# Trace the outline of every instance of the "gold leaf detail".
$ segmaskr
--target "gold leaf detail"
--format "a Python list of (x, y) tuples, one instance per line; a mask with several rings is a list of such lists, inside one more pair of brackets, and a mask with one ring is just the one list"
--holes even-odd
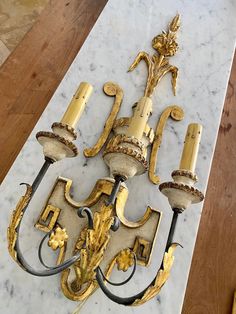
[(100, 151), (104, 145), (108, 138), (113, 126), (121, 105), (123, 98), (123, 91), (119, 85), (112, 82), (108, 82), (106, 83), (105, 83), (103, 88), (104, 92), (107, 96), (115, 97), (114, 103), (108, 118), (107, 118), (103, 131), (98, 140), (96, 144), (91, 148), (85, 148), (84, 153), (85, 157), (93, 157), (97, 155)]
[(177, 32), (180, 26), (180, 16), (178, 13), (173, 19), (171, 23), (170, 22), (169, 30), (172, 32)]
[(162, 138), (165, 126), (167, 121), (169, 117), (176, 121), (181, 121), (184, 117), (184, 112), (182, 108), (178, 106), (174, 105), (168, 107), (163, 111), (159, 120), (156, 127), (155, 134), (155, 138), (152, 145), (152, 149), (150, 157), (149, 176), (150, 181), (154, 184), (159, 184), (160, 180), (159, 176), (155, 174), (156, 169), (158, 152), (162, 141)]
[(110, 233), (109, 235), (110, 228), (113, 223), (114, 219), (112, 215), (112, 205), (108, 206), (103, 204), (100, 212), (95, 212), (94, 217), (94, 228), (90, 229), (86, 228), (81, 231), (80, 236), (76, 244), (76, 251), (80, 249), (81, 256), (79, 260), (74, 264), (74, 268), (76, 275), (75, 281), (78, 291), (84, 283), (92, 282), (95, 278), (95, 270), (99, 265), (103, 259), (104, 253), (110, 238)]
[(156, 50), (158, 54), (150, 55), (145, 52), (140, 52), (136, 57), (134, 61), (130, 66), (128, 71), (134, 70), (140, 62), (142, 60), (144, 60), (147, 66), (148, 70), (148, 76), (144, 96), (151, 97), (153, 93), (155, 88), (163, 77), (170, 72), (172, 76), (172, 89), (175, 96), (176, 92), (176, 84), (178, 73), (178, 68), (169, 64), (169, 57), (174, 56), (178, 49), (178, 45), (176, 41), (176, 33), (180, 26), (180, 16), (176, 15), (170, 24), (168, 31), (158, 35), (153, 38), (152, 43), (152, 47)]
[[(27, 188), (24, 196), (22, 196), (17, 204), (16, 208), (13, 212), (11, 218), (9, 226), (7, 231), (8, 247), (9, 252), (12, 258), (17, 262), (17, 253), (15, 249), (15, 246), (18, 234), (17, 232), (17, 228), (22, 218), (24, 209), (25, 209), (29, 202), (31, 198), (32, 192), (32, 188), (30, 185), (26, 184), (26, 188)], [(22, 267), (21, 263), (19, 265)]]
[(174, 259), (174, 258), (173, 254), (176, 248), (179, 244), (175, 243), (174, 243), (169, 247), (168, 251), (164, 253), (163, 263), (163, 267), (159, 270), (156, 276), (154, 284), (149, 287), (141, 299), (136, 299), (132, 306), (137, 306), (143, 304), (151, 299), (159, 293), (161, 289), (168, 279), (169, 278), (171, 269), (173, 265)]
[(175, 55), (178, 49), (178, 45), (174, 38), (170, 38), (172, 37), (167, 34), (163, 33), (163, 34), (158, 35), (152, 39), (152, 47), (159, 52), (159, 54), (164, 56), (166, 57), (170, 57)]

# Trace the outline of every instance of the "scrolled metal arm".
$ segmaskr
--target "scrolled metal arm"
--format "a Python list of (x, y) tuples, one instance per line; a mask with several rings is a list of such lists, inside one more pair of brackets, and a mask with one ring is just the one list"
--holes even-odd
[[(8, 230), (8, 234), (9, 250), (10, 254), (17, 263), (27, 272), (33, 275), (42, 277), (49, 276), (57, 274), (61, 272), (75, 263), (80, 257), (80, 252), (79, 252), (70, 258), (59, 265), (52, 267), (48, 266), (43, 260), (41, 252), (43, 244), (48, 236), (50, 236), (52, 230), (44, 236), (40, 243), (38, 253), (39, 260), (46, 269), (44, 270), (37, 270), (32, 267), (25, 259), (20, 248), (19, 239), (20, 228), (23, 217), (31, 201), (33, 196), (41, 182), (49, 167), (53, 162), (52, 160), (46, 159), (43, 165), (33, 183), (32, 186), (26, 184), (27, 188), (26, 194), (22, 198), (19, 202), (12, 216), (11, 222)], [(87, 216), (88, 222), (88, 228), (93, 230), (93, 216), (91, 210), (87, 207), (83, 207), (78, 209), (78, 217), (85, 218), (84, 214), (88, 215)], [(111, 195), (108, 201), (109, 204), (114, 204), (121, 183), (123, 178), (117, 177)], [(114, 217), (114, 221), (110, 229), (114, 231), (118, 230), (120, 223), (118, 217)]]
[[(144, 290), (137, 294), (130, 297), (121, 297), (114, 294), (108, 289), (104, 282), (104, 276), (99, 266), (96, 270), (96, 279), (100, 288), (101, 288), (105, 295), (114, 302), (120, 304), (128, 306), (133, 305), (137, 305), (141, 304), (150, 299), (159, 292), (164, 284), (168, 277), (162, 281), (157, 282), (157, 278), (158, 274), (166, 272), (166, 273), (170, 271), (173, 262), (172, 255), (172, 247), (175, 247), (179, 244), (172, 243), (175, 228), (179, 212), (179, 209), (173, 209), (174, 212), (168, 237), (165, 251), (161, 266), (160, 267), (155, 278), (151, 282)], [(150, 293), (150, 298), (147, 294), (148, 290), (154, 290), (155, 294)], [(167, 266), (168, 262), (165, 261), (170, 257), (170, 264)], [(158, 287), (158, 283), (159, 285), (161, 287)]]
[[(19, 203), (13, 215), (11, 223), (8, 229), (8, 233), (9, 249), (11, 255), (18, 264), (27, 272), (33, 275), (42, 277), (54, 275), (59, 273), (69, 267), (77, 261), (80, 257), (80, 252), (79, 252), (70, 258), (59, 265), (52, 267), (48, 267), (43, 261), (41, 254), (41, 249), (44, 242), (47, 237), (50, 233), (45, 235), (40, 244), (39, 249), (39, 257), (41, 264), (43, 264), (46, 270), (37, 270), (32, 267), (25, 259), (20, 248), (19, 239), (20, 228), (23, 217), (31, 201), (33, 196), (52, 162), (51, 160), (46, 159), (42, 167), (33, 183), (31, 187), (27, 184), (27, 190), (26, 194), (23, 198)], [(89, 208), (83, 208), (78, 211), (78, 216), (83, 217), (84, 211), (87, 215), (89, 228), (93, 227), (93, 219), (92, 214)], [(29, 195), (27, 195), (28, 189), (30, 189)]]

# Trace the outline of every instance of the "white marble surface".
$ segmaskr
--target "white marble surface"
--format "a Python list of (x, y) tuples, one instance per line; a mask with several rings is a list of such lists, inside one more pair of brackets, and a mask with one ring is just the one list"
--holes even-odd
[[(199, 188), (205, 191), (209, 172), (229, 75), (235, 43), (236, 25), (236, 3), (232, 0), (202, 0), (198, 1), (178, 0), (153, 1), (149, 0), (110, 0), (93, 29), (80, 52), (77, 56), (22, 150), (1, 187), (0, 234), (0, 312), (6, 314), (39, 314), (44, 313), (59, 314), (72, 313), (78, 303), (67, 300), (60, 291), (59, 276), (47, 278), (39, 278), (29, 275), (21, 270), (8, 255), (6, 237), (6, 231), (10, 214), (23, 190), (19, 185), (20, 182), (32, 182), (43, 161), (41, 149), (35, 139), (36, 132), (40, 130), (48, 130), (52, 122), (59, 121), (80, 81), (88, 81), (95, 87), (95, 91), (79, 124), (79, 137), (77, 141), (80, 150), (95, 143), (102, 129), (113, 100), (102, 94), (102, 84), (109, 80), (119, 83), (125, 92), (124, 102), (119, 116), (130, 116), (132, 104), (142, 95), (146, 74), (145, 64), (140, 65), (132, 74), (126, 72), (137, 53), (141, 50), (153, 53), (150, 43), (152, 38), (161, 31), (178, 11), (182, 16), (182, 24), (178, 38), (180, 49), (177, 55), (170, 62), (179, 67), (180, 73), (176, 98), (171, 93), (170, 77), (165, 77), (154, 95), (154, 113), (149, 123), (154, 127), (157, 119), (163, 109), (168, 105), (175, 103), (184, 107), (186, 113), (184, 121), (176, 123), (168, 121), (159, 155), (158, 170), (163, 182), (169, 180), (171, 171), (178, 167), (185, 132), (189, 122), (200, 122), (204, 128), (196, 172), (199, 177)], [(82, 308), (81, 313), (127, 313), (151, 313), (180, 314), (202, 206), (202, 204), (188, 209), (180, 218), (175, 239), (185, 247), (176, 251), (176, 259), (171, 277), (158, 297), (141, 307), (125, 308), (109, 301), (100, 291), (96, 292)], [(36, 264), (36, 249), (42, 234), (32, 227), (39, 213), (56, 177), (60, 175), (73, 179), (75, 198), (84, 198), (89, 192), (98, 178), (108, 175), (108, 171), (100, 156), (87, 161), (82, 154), (77, 158), (64, 160), (52, 166), (35, 196), (23, 226), (22, 245), (28, 259)], [(128, 184), (130, 195), (127, 206), (130, 216), (135, 217), (140, 216), (148, 204), (163, 211), (163, 217), (151, 266), (147, 269), (140, 269), (132, 284), (118, 291), (122, 295), (130, 295), (142, 289), (152, 278), (159, 264), (171, 219), (171, 213), (166, 198), (159, 193), (157, 188), (149, 183), (147, 175), (132, 178)]]

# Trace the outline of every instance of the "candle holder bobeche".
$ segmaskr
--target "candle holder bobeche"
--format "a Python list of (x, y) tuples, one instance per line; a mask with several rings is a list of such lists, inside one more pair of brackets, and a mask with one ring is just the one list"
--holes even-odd
[(168, 198), (171, 208), (176, 208), (180, 211), (184, 211), (186, 209), (192, 204), (201, 202), (204, 198), (203, 194), (197, 189), (192, 186), (197, 182), (197, 177), (195, 173), (194, 173), (196, 165), (197, 157), (202, 130), (202, 125), (193, 123), (188, 126), (186, 134), (184, 147), (180, 163), (179, 170), (172, 171), (172, 177), (175, 181), (160, 184), (159, 188), (162, 193)]
[(172, 172), (172, 178), (175, 180), (171, 182), (165, 182), (159, 185), (159, 189), (168, 199), (170, 205), (172, 209), (178, 209), (181, 213), (191, 205), (197, 203), (201, 202), (204, 198), (204, 196), (202, 192), (192, 186), (197, 182), (197, 176), (190, 171), (181, 169), (180, 170), (176, 170)]
[[(153, 38), (152, 45), (156, 51), (152, 56), (145, 52), (139, 53), (128, 70), (132, 71), (143, 59), (147, 65), (148, 71), (147, 82), (143, 97), (132, 107), (134, 114), (130, 117), (117, 118), (123, 98), (123, 91), (118, 84), (111, 82), (104, 83), (104, 94), (115, 99), (101, 135), (93, 147), (84, 149), (85, 157), (90, 158), (95, 156), (106, 146), (103, 152), (103, 158), (110, 171), (110, 176), (98, 180), (90, 194), (85, 200), (75, 201), (70, 194), (72, 182), (69, 178), (58, 177), (34, 226), (45, 233), (39, 245), (38, 252), (39, 260), (44, 268), (40, 271), (29, 265), (20, 249), (19, 236), (21, 222), (33, 196), (50, 166), (67, 157), (75, 157), (79, 151), (73, 142), (76, 138), (76, 126), (92, 91), (92, 86), (85, 82), (81, 83), (61, 121), (52, 124), (52, 132), (38, 132), (36, 136), (38, 141), (43, 147), (45, 161), (32, 185), (26, 184), (27, 189), (14, 210), (8, 230), (8, 252), (24, 271), (36, 276), (49, 276), (61, 273), (61, 289), (66, 297), (75, 301), (85, 301), (99, 286), (107, 297), (117, 303), (129, 306), (141, 305), (157, 295), (169, 277), (174, 259), (173, 253), (178, 244), (173, 241), (178, 215), (192, 204), (203, 200), (203, 194), (193, 186), (197, 180), (195, 169), (202, 128), (199, 124), (190, 124), (186, 135), (184, 148), (179, 168), (172, 173), (173, 181), (160, 184), (159, 189), (168, 199), (173, 212), (171, 224), (161, 264), (150, 284), (139, 293), (128, 297), (121, 297), (111, 292), (107, 285), (122, 286), (132, 279), (136, 271), (137, 264), (146, 267), (150, 264), (158, 229), (163, 214), (149, 205), (139, 221), (132, 221), (125, 217), (125, 208), (129, 190), (126, 183), (132, 177), (148, 172), (151, 184), (159, 184), (160, 179), (156, 172), (157, 157), (166, 122), (170, 118), (175, 121), (181, 121), (184, 116), (183, 109), (176, 105), (169, 106), (162, 113), (154, 131), (148, 123), (153, 108), (152, 97), (155, 88), (165, 74), (171, 73), (173, 94), (175, 94), (178, 68), (169, 63), (169, 58), (177, 52), (176, 34), (180, 26), (180, 18), (177, 14), (169, 25), (168, 30)], [(47, 238), (49, 248), (58, 253), (56, 266), (50, 266), (46, 264), (42, 255), (42, 247)], [(113, 282), (109, 279), (115, 266), (120, 271), (131, 270), (128, 278), (122, 282)], [(150, 146), (151, 150), (149, 161), (147, 152)]]
[(43, 150), (44, 156), (54, 162), (58, 161), (67, 157), (74, 157), (78, 155), (78, 150), (76, 146), (72, 141), (77, 139), (77, 134), (74, 129), (68, 125), (64, 124), (60, 122), (56, 122), (52, 124), (52, 128), (53, 132), (41, 131), (36, 134), (36, 137), (39, 143), (43, 146)]

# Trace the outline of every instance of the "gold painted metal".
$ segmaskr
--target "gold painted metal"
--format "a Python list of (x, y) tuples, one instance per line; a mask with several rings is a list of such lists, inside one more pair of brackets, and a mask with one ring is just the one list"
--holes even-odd
[[(94, 280), (96, 275), (95, 270), (101, 262), (110, 239), (110, 228), (114, 221), (114, 217), (112, 214), (113, 209), (112, 206), (106, 206), (104, 203), (101, 208), (100, 212), (95, 212), (94, 217), (94, 228), (90, 229), (84, 228), (81, 232), (78, 240), (75, 246), (75, 252), (80, 251), (81, 257), (79, 261), (75, 264), (76, 274), (76, 281), (77, 289), (80, 289), (84, 283)], [(85, 246), (87, 248), (82, 248)]]
[[(107, 227), (114, 220), (111, 216), (111, 209), (104, 206), (100, 213), (96, 212), (94, 218), (97, 217), (94, 223), (95, 232), (86, 228), (80, 231), (80, 235), (76, 244), (74, 253), (78, 250), (82, 242), (88, 240), (90, 243), (90, 249), (92, 250), (97, 244), (97, 255), (91, 251), (88, 255), (87, 250), (83, 249), (81, 251), (81, 259), (72, 266), (76, 274), (76, 278), (71, 284), (69, 281), (69, 277), (71, 270), (69, 269), (64, 270), (61, 275), (61, 288), (65, 296), (70, 299), (76, 301), (82, 301), (87, 299), (98, 287), (96, 280), (94, 278), (94, 262), (99, 262), (99, 259), (103, 258), (105, 248), (109, 240), (109, 234), (105, 236), (105, 232), (101, 232), (102, 239), (98, 243), (98, 239), (102, 220), (109, 219)], [(72, 180), (60, 177), (59, 177), (56, 182), (51, 193), (52, 194), (58, 183), (62, 182), (65, 184), (64, 195), (65, 201), (74, 208), (79, 208), (85, 206), (91, 207), (99, 201), (103, 194), (110, 195), (112, 188), (112, 182), (102, 179), (99, 180), (90, 194), (84, 201), (76, 202), (71, 197), (70, 192), (72, 184)], [(117, 208), (124, 207), (128, 196), (128, 191), (121, 186), (121, 191), (118, 193), (116, 205)], [(40, 228), (42, 230), (39, 223), (45, 215), (45, 210), (47, 213), (48, 204), (39, 217), (35, 226)], [(60, 251), (57, 262), (58, 264), (64, 262), (65, 251), (64, 254)], [(49, 224), (57, 223), (52, 216)], [(105, 241), (102, 247), (102, 240)], [(50, 199), (49, 195), (48, 202)]]
[[(121, 104), (123, 96), (123, 92), (119, 86), (113, 83), (109, 82), (104, 85), (104, 90), (107, 95), (116, 97), (113, 107), (104, 127), (104, 130), (94, 147), (85, 149), (83, 154), (87, 157), (92, 157), (99, 153), (109, 136), (112, 129), (115, 133), (115, 136), (121, 132), (125, 132), (126, 136), (142, 141), (144, 136), (148, 139), (149, 143), (148, 145), (152, 145), (149, 163), (149, 179), (154, 184), (159, 184), (160, 180), (159, 176), (155, 174), (157, 162), (157, 157), (167, 119), (170, 117), (175, 121), (181, 121), (184, 116), (183, 109), (175, 105), (167, 107), (162, 114), (156, 127), (155, 134), (152, 128), (148, 124), (148, 119), (152, 111), (152, 102), (151, 98), (155, 88), (163, 77), (170, 72), (172, 76), (172, 87), (174, 95), (176, 94), (176, 85), (178, 73), (178, 67), (169, 64), (169, 58), (175, 55), (178, 49), (178, 45), (176, 41), (177, 32), (180, 26), (180, 17), (178, 13), (170, 23), (166, 32), (164, 31), (152, 39), (152, 47), (157, 51), (152, 56), (146, 52), (140, 52), (130, 66), (128, 71), (132, 71), (137, 67), (141, 60), (144, 60), (148, 69), (148, 75), (144, 95), (133, 107), (134, 111), (132, 117), (124, 117), (116, 120)], [(112, 139), (105, 150), (104, 154), (109, 153), (119, 153), (127, 155), (134, 158), (135, 151), (130, 147), (128, 151), (122, 143), (115, 145), (113, 144), (117, 142)], [(142, 164), (147, 164), (146, 157), (147, 153), (145, 148), (142, 153), (137, 153), (142, 160)], [(111, 147), (111, 143), (113, 145), (112, 152), (109, 151), (108, 147)], [(146, 171), (146, 166), (142, 169)], [(141, 145), (139, 150), (142, 151)]]
[[(153, 208), (148, 207), (144, 215), (137, 221), (129, 221), (124, 214), (124, 210), (128, 194), (127, 187), (121, 186), (116, 201), (115, 208), (107, 207), (104, 202), (106, 198), (110, 195), (113, 185), (113, 181), (106, 179), (102, 179), (98, 180), (89, 196), (84, 200), (78, 202), (72, 199), (70, 193), (72, 185), (72, 181), (65, 178), (59, 177), (56, 182), (48, 198), (45, 208), (41, 213), (35, 226), (42, 230), (42, 223), (46, 223), (51, 228), (55, 228), (58, 224), (62, 228), (66, 227), (62, 219), (68, 215), (67, 208), (71, 207), (76, 216), (76, 209), (85, 206), (90, 207), (94, 212), (94, 230), (88, 230), (86, 223), (82, 228), (77, 226), (78, 232), (77, 238), (73, 245), (74, 249), (70, 254), (73, 254), (81, 249), (81, 259), (76, 262), (71, 268), (62, 272), (61, 279), (61, 287), (65, 296), (74, 301), (82, 301), (88, 298), (97, 288), (97, 283), (94, 277), (94, 269), (102, 263), (104, 265), (108, 264), (104, 272), (107, 278), (111, 275), (112, 269), (110, 259), (106, 257), (108, 253), (106, 249), (109, 242), (110, 248), (114, 247), (113, 242), (117, 241), (115, 232), (113, 240), (113, 233), (107, 232), (116, 214), (122, 222), (118, 232), (123, 233), (123, 238), (128, 238), (132, 239), (130, 249), (137, 253), (137, 264), (147, 267), (150, 262), (161, 218), (161, 213)], [(128, 248), (124, 247), (115, 251), (114, 256), (118, 258), (118, 268), (123, 271), (132, 265), (133, 258), (129, 254)], [(58, 264), (63, 262), (68, 250), (72, 236), (70, 232), (67, 245), (60, 248), (57, 263)], [(61, 207), (54, 211), (55, 205), (57, 203), (59, 198)], [(152, 228), (146, 227), (145, 232), (139, 232), (140, 229), (145, 227), (146, 224)], [(72, 268), (75, 275), (72, 280), (70, 279)], [(60, 213), (55, 221), (54, 212)], [(127, 242), (121, 242), (120, 247), (127, 244)], [(152, 240), (150, 242), (150, 234), (153, 234)], [(85, 244), (87, 249), (82, 246)], [(50, 212), (49, 208), (54, 210)], [(48, 228), (43, 230), (47, 232)], [(68, 232), (71, 229), (67, 228)], [(56, 192), (59, 187), (61, 188)]]
[(137, 306), (143, 304), (151, 299), (159, 293), (161, 289), (168, 279), (169, 278), (171, 269), (173, 265), (174, 260), (174, 256), (173, 255), (174, 251), (178, 245), (179, 244), (173, 243), (164, 254), (163, 265), (163, 269), (160, 269), (157, 274), (155, 280), (154, 284), (149, 287), (149, 288), (141, 299), (136, 299), (132, 306)]
[[(69, 298), (76, 301), (86, 300), (98, 287), (94, 276), (94, 270), (96, 266), (100, 264), (110, 237), (108, 230), (109, 230), (114, 218), (111, 207), (104, 205), (99, 213), (95, 212), (94, 230), (83, 229), (81, 233), (79, 239), (76, 244), (76, 250), (81, 249), (82, 258), (77, 263), (80, 265), (75, 265), (77, 279), (70, 285), (68, 280), (70, 269), (63, 271), (61, 279), (61, 286), (64, 294)], [(154, 285), (150, 287), (142, 299), (137, 300), (131, 305), (139, 305), (144, 303), (156, 295), (169, 277), (170, 272), (174, 259), (173, 254), (176, 244), (172, 244), (171, 246), (165, 254), (163, 266), (163, 270), (159, 270)], [(8, 232), (9, 252), (17, 263), (17, 257), (14, 248), (17, 235), (16, 230), (22, 215), (22, 210), (28, 203), (31, 197), (32, 187), (28, 185), (25, 195), (20, 200), (13, 214)], [(112, 270), (117, 263), (119, 269), (125, 271), (131, 266), (133, 265), (133, 258), (127, 248), (119, 252), (109, 264), (105, 273), (108, 279), (111, 274)], [(94, 189), (91, 194), (87, 199), (89, 204), (92, 205), (102, 192)], [(61, 263), (64, 259), (66, 249), (63, 244), (59, 254), (57, 264)], [(69, 188), (72, 184), (71, 180), (68, 180), (65, 192), (65, 198), (71, 201), (69, 194)], [(109, 181), (103, 180), (103, 182), (97, 182), (96, 186), (98, 187), (107, 189), (109, 185)], [(81, 283), (88, 282), (88, 285), (80, 291), (81, 287)], [(139, 239), (138, 241), (145, 246), (147, 244), (144, 239)], [(90, 250), (86, 250), (81, 247), (85, 240), (86, 246)], [(118, 197), (118, 204), (126, 205)], [(67, 179), (58, 178), (65, 181)], [(75, 205), (74, 200), (71, 204)], [(109, 191), (112, 187), (112, 184), (109, 189)]]
[(174, 105), (166, 108), (161, 115), (156, 127), (155, 134), (154, 143), (153, 141), (152, 148), (150, 157), (149, 170), (149, 177), (150, 181), (154, 184), (159, 184), (160, 180), (160, 177), (156, 175), (155, 174), (157, 162), (157, 159), (158, 151), (160, 147), (165, 126), (167, 121), (169, 117), (176, 121), (180, 121), (184, 118), (184, 114), (183, 109), (178, 106)]
[[(137, 299), (129, 306), (138, 306), (143, 304), (150, 300), (158, 294), (163, 286), (169, 278), (170, 274), (174, 261), (174, 256), (173, 254), (176, 248), (179, 244), (175, 243), (173, 243), (164, 254), (162, 269), (159, 269), (155, 278), (154, 282), (149, 288), (146, 292), (141, 299)], [(128, 267), (132, 266), (132, 264), (131, 255), (127, 254), (123, 252), (129, 249), (127, 249), (120, 252), (113, 258), (108, 267), (106, 271), (106, 276), (109, 278), (115, 265), (119, 263), (119, 256), (124, 256), (123, 260), (122, 258), (123, 263), (122, 265), (124, 269), (128, 269)]]
[(21, 268), (23, 266), (18, 262), (17, 257), (17, 253), (15, 249), (15, 246), (18, 235), (17, 230), (17, 228), (22, 218), (23, 211), (25, 207), (26, 207), (30, 200), (32, 195), (32, 188), (30, 185), (26, 184), (26, 190), (25, 195), (22, 196), (19, 201), (15, 209), (12, 214), (9, 226), (7, 231), (8, 247), (9, 252), (12, 258), (18, 263)]
[(131, 267), (134, 263), (134, 256), (131, 250), (129, 249), (125, 249), (121, 251), (117, 254), (116, 261), (118, 270), (127, 271), (129, 267)]
[[(60, 177), (59, 176), (58, 181), (63, 181), (66, 183), (65, 188), (64, 197), (65, 195), (65, 200), (72, 206), (76, 208), (85, 207), (85, 206), (89, 207), (93, 205), (98, 202), (99, 199), (101, 198), (102, 194), (108, 195), (109, 196), (112, 190), (113, 183), (112, 182), (105, 179), (99, 179), (96, 183), (92, 191), (88, 197), (84, 200), (77, 202), (72, 199), (70, 194), (70, 190), (72, 185), (72, 180), (65, 178)], [(124, 208), (128, 195), (128, 190), (121, 186), (120, 191), (117, 197), (116, 206), (116, 210), (121, 210), (121, 208)]]
[[(40, 217), (40, 219), (36, 222), (35, 227), (40, 230), (46, 232), (50, 232), (54, 227), (57, 221), (58, 217), (60, 213), (60, 209), (56, 207), (51, 205), (47, 205), (47, 206)], [(48, 220), (48, 224), (46, 224), (47, 222)]]
[(82, 82), (77, 90), (70, 103), (66, 111), (61, 120), (61, 123), (68, 125), (74, 128), (76, 127), (76, 125), (80, 118), (84, 110), (86, 104), (91, 94), (93, 89), (92, 85), (86, 82)]
[(103, 88), (104, 92), (107, 96), (115, 96), (115, 100), (112, 109), (108, 118), (105, 124), (104, 129), (100, 137), (95, 145), (91, 148), (85, 148), (84, 153), (85, 157), (93, 157), (97, 155), (102, 148), (105, 143), (106, 142), (111, 131), (120, 108), (123, 98), (123, 91), (118, 84), (112, 83), (113, 82), (108, 82), (106, 83), (105, 83)]
[(236, 292), (235, 290), (233, 302), (232, 314), (236, 314)]
[[(148, 206), (143, 216), (137, 221), (130, 221), (125, 216), (124, 210), (128, 195), (128, 190), (124, 183), (120, 186), (115, 205), (106, 206), (106, 201), (112, 191), (114, 180), (105, 178), (97, 181), (91, 193), (85, 200), (75, 202), (70, 193), (72, 184), (71, 180), (59, 177), (54, 186), (45, 206), (36, 223), (35, 227), (45, 232), (51, 231), (56, 227), (55, 231), (51, 233), (48, 244), (53, 250), (59, 249), (57, 264), (61, 263), (69, 256), (79, 251), (81, 255), (79, 260), (61, 273), (61, 287), (65, 296), (74, 301), (85, 301), (98, 287), (95, 275), (96, 268), (101, 265), (105, 269), (104, 274), (109, 278), (115, 266), (122, 271), (127, 271), (134, 263), (134, 252), (138, 263), (142, 266), (149, 266), (161, 217), (161, 212)], [(84, 156), (91, 157), (97, 155), (106, 143), (112, 130), (114, 134), (104, 151), (103, 156), (109, 161), (109, 153), (119, 157), (126, 155), (127, 159), (138, 166), (134, 175), (143, 173), (148, 169), (147, 154), (147, 145), (152, 145), (150, 160), (149, 177), (152, 183), (158, 184), (160, 179), (155, 173), (158, 153), (166, 123), (169, 117), (176, 121), (182, 120), (184, 116), (183, 110), (176, 105), (167, 107), (161, 115), (155, 131), (148, 125), (148, 119), (152, 111), (152, 96), (155, 88), (163, 77), (170, 72), (172, 76), (172, 87), (174, 95), (176, 94), (176, 83), (178, 72), (178, 68), (169, 64), (169, 58), (177, 52), (176, 34), (180, 26), (180, 18), (177, 14), (171, 22), (167, 31), (153, 38), (152, 47), (158, 52), (153, 55), (143, 52), (139, 53), (128, 70), (133, 71), (143, 59), (148, 67), (148, 75), (144, 95), (133, 107), (133, 116), (116, 119), (123, 99), (123, 91), (117, 84), (110, 82), (104, 83), (104, 90), (105, 94), (114, 98), (114, 103), (101, 135), (94, 147), (84, 149)], [(41, 133), (37, 136), (44, 144), (45, 138), (53, 138), (71, 150), (71, 154), (76, 152), (70, 141), (75, 137), (74, 128), (82, 113), (93, 88), (89, 83), (81, 83), (60, 123), (54, 124), (55, 133)], [(178, 244), (173, 243), (165, 253), (162, 266), (159, 270), (153, 283), (148, 289), (141, 299), (136, 299), (132, 306), (141, 305), (157, 295), (169, 277), (174, 260), (173, 253)], [(27, 185), (26, 194), (20, 199), (12, 216), (8, 232), (9, 253), (17, 263), (17, 254), (15, 250), (15, 245), (17, 237), (17, 228), (21, 220), (23, 211), (31, 199), (32, 187)], [(93, 229), (89, 229), (85, 220), (76, 221), (77, 217), (76, 210), (82, 207), (90, 207), (93, 213)], [(198, 141), (190, 142), (187, 138), (185, 146), (187, 153), (192, 148), (191, 163), (185, 157), (185, 150), (183, 154), (183, 164), (192, 165), (182, 169), (191, 170), (195, 161), (194, 157)], [(118, 231), (125, 241), (121, 241), (111, 234), (110, 230), (116, 215), (121, 223)], [(61, 132), (66, 133), (66, 137), (61, 138)], [(67, 233), (66, 228), (68, 223), (70, 224)], [(128, 174), (127, 178), (132, 176)]]
[(184, 146), (183, 150), (179, 167), (179, 169), (188, 170), (193, 173), (195, 172), (196, 163), (198, 154), (199, 147), (202, 131), (202, 127), (201, 125), (196, 123), (191, 123), (193, 124), (189, 124), (186, 134), (185, 139)]
[(146, 62), (148, 69), (148, 77), (144, 94), (147, 97), (151, 97), (153, 93), (155, 88), (160, 81), (163, 76), (169, 72), (172, 74), (172, 87), (174, 95), (176, 94), (176, 84), (178, 72), (178, 68), (169, 64), (169, 57), (174, 56), (178, 49), (178, 45), (176, 41), (176, 34), (180, 26), (180, 17), (178, 13), (172, 21), (169, 26), (167, 32), (164, 31), (160, 34), (153, 38), (152, 43), (152, 47), (158, 52), (152, 56), (145, 52), (140, 52), (135, 59), (128, 71), (133, 71), (142, 59)]
[(136, 255), (136, 256), (139, 261), (139, 265), (140, 264), (143, 266), (147, 266), (149, 261), (150, 254), (151, 248), (150, 242), (146, 240), (145, 239), (140, 237), (136, 237), (134, 246), (133, 250)]
[(142, 139), (143, 133), (149, 117), (152, 112), (152, 102), (151, 97), (156, 87), (164, 75), (171, 71), (172, 77), (172, 85), (174, 96), (176, 93), (176, 83), (178, 71), (178, 68), (169, 64), (168, 58), (172, 56), (176, 53), (178, 49), (178, 45), (176, 42), (176, 32), (178, 31), (180, 24), (180, 18), (177, 14), (170, 24), (167, 33), (163, 31), (163, 33), (153, 38), (152, 43), (153, 48), (159, 53), (152, 56), (145, 52), (140, 52), (135, 59), (128, 71), (133, 71), (137, 66), (141, 60), (145, 61), (148, 68), (148, 76), (145, 90), (144, 95), (139, 101), (134, 111), (134, 114), (131, 120), (130, 125), (127, 131), (127, 136), (132, 136), (140, 140)]
[(62, 228), (58, 226), (51, 234), (49, 238), (48, 245), (50, 247), (54, 250), (58, 250), (56, 249), (61, 248), (64, 246), (68, 239), (68, 235), (65, 228), (62, 229)]
[(149, 206), (148, 206), (144, 214), (139, 220), (134, 222), (135, 221), (130, 221), (125, 217), (124, 212), (124, 208), (122, 207), (118, 207), (116, 210), (117, 215), (120, 220), (126, 227), (131, 228), (138, 228), (145, 224), (149, 219), (153, 213), (153, 211), (157, 211)]
[[(105, 250), (110, 239), (110, 227), (113, 222), (114, 216), (113, 210), (111, 206), (106, 207), (103, 201), (100, 212), (95, 212), (94, 217), (94, 230), (89, 230), (85, 227), (80, 233), (80, 235), (76, 243), (74, 254), (77, 250), (81, 250), (81, 259), (73, 265), (74, 270), (77, 278), (71, 283), (68, 282), (70, 272), (70, 268), (62, 272), (61, 281), (61, 287), (65, 296), (74, 301), (81, 301), (85, 300), (95, 291), (98, 286), (95, 277), (95, 269), (101, 262), (104, 257)], [(76, 202), (70, 198), (70, 189), (73, 182), (69, 179), (65, 187), (65, 199), (74, 207), (78, 208), (82, 206), (91, 206), (96, 203), (97, 203), (104, 193), (108, 195), (111, 193), (112, 186), (111, 182), (104, 180), (99, 180), (96, 184), (91, 194), (84, 202)], [(118, 207), (124, 207), (128, 195), (127, 190), (121, 187), (121, 192), (118, 193), (116, 205)], [(82, 249), (84, 243), (86, 245), (86, 249)]]

